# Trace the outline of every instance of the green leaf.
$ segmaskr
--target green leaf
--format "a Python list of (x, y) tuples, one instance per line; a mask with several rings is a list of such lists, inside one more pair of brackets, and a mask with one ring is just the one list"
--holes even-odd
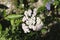
[(2, 29), (2, 25), (0, 23), (0, 32)]
[(18, 19), (16, 20), (15, 21), (15, 25), (18, 26), (21, 22), (22, 24), (22, 20)]
[(45, 4), (50, 0), (43, 0), (43, 3)]
[(3, 13), (4, 18), (6, 15), (6, 10), (4, 8)]
[(10, 20), (12, 26), (14, 26), (14, 20)]
[(13, 14), (12, 15), (8, 15), (8, 16), (4, 18), (6, 19), (14, 19), (22, 17), (24, 15), (19, 15)]
[(38, 13), (44, 11), (45, 9), (46, 11), (45, 6), (41, 6), (43, 7), (39, 7), (37, 11)]
[(41, 32), (42, 34), (46, 34), (47, 32), (47, 30), (46, 29), (42, 29)]

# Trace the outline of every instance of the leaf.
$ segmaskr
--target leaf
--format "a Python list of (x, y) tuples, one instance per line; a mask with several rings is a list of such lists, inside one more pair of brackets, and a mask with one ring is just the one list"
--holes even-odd
[(6, 15), (6, 10), (4, 8), (3, 13), (2, 11), (4, 18)]
[(47, 32), (47, 30), (46, 29), (42, 29), (41, 32), (42, 34), (46, 34)]
[(50, 0), (44, 0), (43, 3), (45, 4)]
[(13, 14), (12, 15), (8, 15), (8, 16), (4, 18), (6, 19), (14, 19), (22, 17), (24, 15), (19, 15)]
[(2, 29), (2, 25), (0, 23), (0, 32)]
[(12, 26), (14, 26), (14, 20), (10, 20)]
[(22, 24), (22, 20), (18, 19), (16, 20), (15, 21), (15, 25), (18, 26), (21, 22)]
[(44, 11), (45, 9), (46, 11), (45, 6), (41, 6), (43, 7), (39, 7), (37, 11), (38, 13)]
[(58, 5), (59, 3), (59, 1), (56, 1), (52, 4), (54, 5)]

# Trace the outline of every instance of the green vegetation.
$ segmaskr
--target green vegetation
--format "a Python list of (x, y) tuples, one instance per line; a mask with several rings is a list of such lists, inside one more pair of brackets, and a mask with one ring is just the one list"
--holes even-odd
[[(33, 31), (32, 29), (30, 33), (24, 33), (22, 29), (22, 25), (21, 24), (22, 24), (22, 19), (24, 15), (24, 11), (29, 9), (31, 5), (28, 5), (28, 3), (32, 3), (32, 4), (36, 2), (34, 0), (27, 1), (27, 0), (19, 0), (17, 1), (17, 0), (14, 2), (14, 4), (16, 7), (15, 9), (16, 10), (14, 14), (12, 11), (8, 15), (6, 12), (7, 9), (2, 9), (0, 8), (1, 9), (0, 11), (0, 40), (52, 40), (52, 38), (51, 39), (47, 39), (45, 37), (49, 31), (50, 34), (51, 30), (53, 30), (53, 32), (55, 32), (54, 29), (51, 29), (52, 27), (56, 27), (52, 25), (54, 25), (57, 24), (57, 29), (59, 27), (60, 28), (60, 25), (58, 26), (59, 23), (60, 23), (60, 0), (54, 0), (54, 2), (51, 3), (50, 5), (50, 10), (47, 9), (47, 7), (49, 7), (49, 6), (46, 7), (46, 3), (51, 2), (51, 1), (48, 0), (43, 0), (44, 3), (45, 3), (44, 5), (38, 8), (38, 10), (37, 10), (37, 16), (40, 16), (42, 13), (44, 16), (43, 17), (45, 18), (41, 20), (43, 21), (44, 25), (43, 28), (40, 30), (39, 31)], [(57, 35), (60, 35), (59, 30), (57, 31), (58, 32)], [(58, 36), (57, 39), (54, 38), (53, 36), (54, 40), (58, 40)], [(31, 7), (32, 10), (34, 8), (33, 6)], [(53, 34), (51, 34), (52, 36)], [(25, 4), (23, 5), (23, 4)], [(1, 11), (1, 10), (3, 10)], [(56, 28), (55, 28), (56, 29)], [(60, 36), (59, 36), (60, 37)], [(48, 38), (48, 37), (47, 38)], [(44, 38), (45, 38), (45, 39)], [(60, 40), (60, 39), (59, 39)]]

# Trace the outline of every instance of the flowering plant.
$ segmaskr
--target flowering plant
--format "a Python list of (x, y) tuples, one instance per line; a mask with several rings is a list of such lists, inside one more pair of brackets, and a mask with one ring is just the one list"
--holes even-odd
[[(2, 0), (4, 1), (0, 0), (0, 40), (53, 40), (54, 39), (55, 40), (55, 38), (59, 40), (60, 39), (57, 35), (58, 35), (60, 34), (59, 31), (60, 33), (59, 29), (60, 31), (60, 23), (59, 25), (60, 21), (60, 0)], [(56, 36), (55, 33), (57, 34)]]

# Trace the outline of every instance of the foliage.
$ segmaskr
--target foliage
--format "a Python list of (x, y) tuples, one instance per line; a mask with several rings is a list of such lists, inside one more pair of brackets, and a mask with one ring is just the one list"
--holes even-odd
[[(24, 4), (24, 2), (23, 1), (25, 1), (25, 0), (19, 0), (19, 2), (16, 0), (15, 3), (16, 4), (16, 9), (20, 9), (20, 11), (19, 14), (17, 13), (16, 14), (13, 14), (13, 13), (9, 14), (8, 15), (6, 14), (6, 9), (3, 9), (3, 11), (0, 11), (0, 40), (39, 40), (45, 36), (46, 36), (46, 33), (50, 32), (50, 28), (52, 28), (52, 25), (56, 24), (56, 23), (60, 23), (60, 0), (56, 0), (53, 3), (51, 3), (51, 7), (50, 7), (51, 9), (49, 10), (46, 9), (46, 7), (45, 7), (46, 3), (51, 2), (49, 0), (43, 0), (43, 2), (45, 3), (44, 5), (38, 8), (38, 10), (37, 10), (37, 16), (39, 16), (39, 15), (43, 14), (44, 16), (43, 17), (45, 18), (41, 20), (43, 21), (44, 24), (44, 27), (40, 31), (36, 31), (37, 32), (33, 31), (32, 29), (30, 33), (27, 33), (26, 34), (23, 32), (21, 25), (22, 24), (22, 17), (24, 16), (23, 13), (24, 13), (25, 9), (28, 9), (30, 7), (28, 6), (28, 8), (25, 5), (28, 5), (28, 4)], [(30, 3), (34, 3), (34, 0), (30, 0)], [(22, 7), (22, 4), (24, 4), (24, 7)], [(43, 35), (43, 37), (41, 37)], [(22, 10), (24, 10), (22, 11)], [(4, 23), (6, 23), (4, 24)], [(4, 30), (4, 29), (6, 29)], [(33, 8), (33, 7), (32, 7)], [(6, 24), (6, 25), (5, 24)]]

